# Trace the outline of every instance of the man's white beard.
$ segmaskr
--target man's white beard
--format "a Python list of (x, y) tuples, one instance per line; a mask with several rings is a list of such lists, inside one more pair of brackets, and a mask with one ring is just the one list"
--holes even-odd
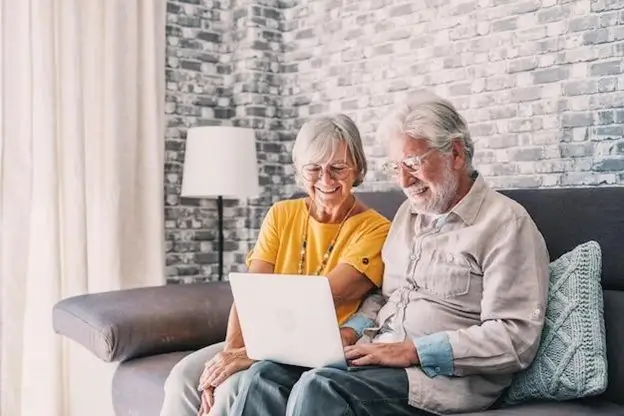
[(428, 195), (426, 199), (420, 199), (416, 201), (410, 197), (409, 193), (407, 195), (410, 199), (410, 203), (413, 211), (421, 214), (438, 215), (446, 212), (450, 207), (450, 205), (455, 198), (459, 187), (459, 181), (457, 177), (453, 175), (451, 167), (451, 161), (449, 160), (443, 170), (443, 177), (441, 183), (432, 184), (428, 184)]

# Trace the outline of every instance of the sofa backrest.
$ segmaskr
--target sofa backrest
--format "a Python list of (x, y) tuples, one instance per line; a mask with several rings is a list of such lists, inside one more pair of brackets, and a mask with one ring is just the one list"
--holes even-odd
[[(552, 261), (581, 243), (591, 240), (597, 241), (601, 247), (603, 264), (602, 271), (602, 279), (609, 373), (609, 386), (603, 397), (614, 402), (624, 404), (624, 315), (624, 187), (595, 187), (591, 188), (565, 188), (501, 190), (500, 192), (519, 202), (528, 211), (544, 236)], [(358, 198), (391, 220), (396, 211), (405, 198), (401, 190), (379, 192), (358, 192)]]

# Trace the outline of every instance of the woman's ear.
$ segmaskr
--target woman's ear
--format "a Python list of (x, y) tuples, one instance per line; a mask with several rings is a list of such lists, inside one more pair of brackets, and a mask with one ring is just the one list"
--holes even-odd
[(356, 177), (352, 186), (355, 187), (356, 187), (362, 184), (364, 180), (364, 175), (362, 172), (358, 172), (357, 176)]

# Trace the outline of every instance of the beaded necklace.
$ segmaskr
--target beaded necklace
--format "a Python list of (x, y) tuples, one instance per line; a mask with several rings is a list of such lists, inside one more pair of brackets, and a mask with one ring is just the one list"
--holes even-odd
[[(315, 271), (314, 275), (319, 275), (323, 271), (326, 266), (340, 232), (344, 224), (351, 213), (355, 207), (356, 203), (356, 199), (354, 197), (354, 202), (350, 209), (342, 220), (338, 229), (334, 237), (327, 248), (322, 258), (322, 262)], [(305, 224), (304, 229), (304, 236), (303, 240), (300, 254), (300, 258), (298, 270), (298, 275), (303, 275), (303, 272), (307, 248), (308, 225), (312, 203), (312, 200), (308, 209), (308, 213)]]

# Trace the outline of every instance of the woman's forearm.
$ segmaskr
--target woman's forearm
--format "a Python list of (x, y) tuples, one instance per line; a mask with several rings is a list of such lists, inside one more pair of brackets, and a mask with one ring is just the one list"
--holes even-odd
[(235, 305), (233, 304), (230, 311), (228, 322), (224, 349), (226, 350), (244, 347), (244, 342), (236, 309)]

